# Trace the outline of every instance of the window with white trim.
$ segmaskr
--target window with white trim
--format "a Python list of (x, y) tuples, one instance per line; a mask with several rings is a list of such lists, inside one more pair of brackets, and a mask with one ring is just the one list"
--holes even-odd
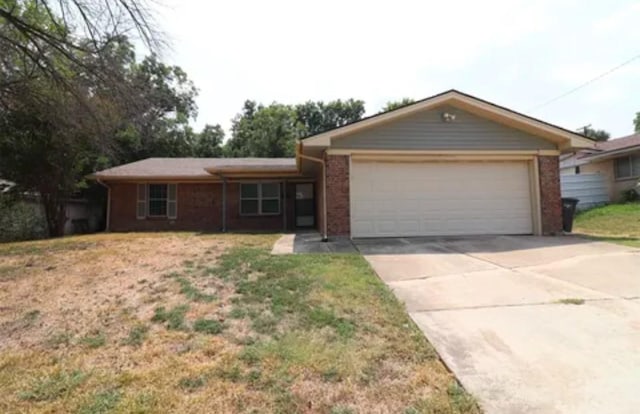
[(614, 160), (615, 171), (615, 175), (616, 179), (622, 179), (640, 177), (640, 155), (632, 155), (618, 158)]
[(244, 183), (240, 185), (240, 215), (275, 215), (280, 214), (280, 183)]

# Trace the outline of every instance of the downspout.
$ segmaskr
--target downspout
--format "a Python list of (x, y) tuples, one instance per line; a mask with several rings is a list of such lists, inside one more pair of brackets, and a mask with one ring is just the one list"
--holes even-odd
[(288, 204), (287, 195), (287, 182), (286, 178), (283, 182), (283, 232), (287, 231), (287, 202)]
[(98, 178), (95, 179), (98, 183), (106, 188), (108, 192), (107, 202), (106, 219), (106, 223), (105, 232), (109, 232), (110, 230), (110, 221), (111, 199), (111, 187), (106, 184)]
[(322, 201), (323, 205), (323, 229), (322, 242), (328, 242), (327, 225), (327, 208), (326, 195), (327, 191), (326, 178), (326, 165), (324, 160), (319, 158), (313, 157), (299, 153), (298, 152), (298, 157), (314, 162), (320, 163), (322, 168), (323, 186), (323, 197)]
[(222, 179), (223, 183), (222, 194), (222, 231), (223, 233), (227, 231), (226, 220), (226, 207), (227, 203), (226, 199), (227, 193), (227, 178), (219, 174), (219, 175)]

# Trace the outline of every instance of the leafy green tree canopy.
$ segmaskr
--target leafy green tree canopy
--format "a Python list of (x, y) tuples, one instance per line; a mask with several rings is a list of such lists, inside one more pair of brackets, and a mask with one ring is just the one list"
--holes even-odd
[(193, 151), (193, 156), (203, 158), (217, 158), (223, 156), (223, 145), (225, 133), (220, 125), (211, 125), (207, 124), (200, 133), (196, 135)]
[(381, 109), (380, 113), (391, 111), (410, 104), (414, 103), (415, 101), (414, 99), (405, 97), (400, 100), (396, 101), (391, 101), (387, 102), (383, 108)]
[(585, 126), (583, 129), (582, 133), (586, 136), (600, 142), (609, 140), (610, 138), (610, 133), (604, 130), (591, 128), (590, 126)]
[[(4, 3), (0, 2), (0, 9), (11, 6), (11, 20), (0, 12), (0, 47), (11, 44), (0, 55), (0, 177), (16, 182), (20, 190), (39, 194), (45, 213), (49, 234), (53, 236), (61, 235), (65, 220), (64, 202), (85, 184), (84, 176), (97, 169), (151, 155), (177, 156), (191, 154), (194, 134), (189, 125), (189, 119), (195, 117), (197, 110), (195, 103), (196, 89), (179, 67), (164, 65), (153, 55), (137, 63), (132, 44), (124, 37), (111, 37), (98, 49), (72, 47), (63, 50), (44, 40), (33, 46), (26, 30), (19, 26), (20, 22), (52, 32), (51, 36), (59, 36), (58, 31), (66, 29), (51, 9), (40, 7), (42, 2), (20, 2)], [(34, 60), (34, 51), (45, 54), (47, 67), (40, 68), (41, 61)], [(80, 45), (95, 42), (96, 38), (81, 39), (74, 34), (73, 41)]]
[(315, 134), (360, 120), (365, 113), (364, 102), (360, 100), (349, 99), (344, 101), (340, 100), (331, 101), (327, 103), (310, 101), (305, 103), (293, 106), (276, 103), (266, 106), (250, 101), (245, 102), (242, 112), (235, 117), (232, 123), (231, 137), (225, 146), (225, 155), (232, 157), (290, 157), (294, 155), (296, 139)]

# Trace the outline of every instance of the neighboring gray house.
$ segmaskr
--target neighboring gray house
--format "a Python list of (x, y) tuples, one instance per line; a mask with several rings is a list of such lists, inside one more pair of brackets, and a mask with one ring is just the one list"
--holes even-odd
[(597, 143), (593, 148), (585, 149), (561, 156), (560, 167), (563, 196), (569, 196), (581, 199), (580, 205), (584, 207), (611, 202), (619, 202), (624, 200), (623, 192), (636, 188), (640, 175), (640, 132), (632, 135)]

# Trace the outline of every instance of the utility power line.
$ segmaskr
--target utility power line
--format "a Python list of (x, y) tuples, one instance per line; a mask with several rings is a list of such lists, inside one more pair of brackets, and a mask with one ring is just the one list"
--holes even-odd
[(559, 100), (587, 86), (603, 78), (625, 66), (640, 58), (640, 53), (630, 59), (607, 71), (595, 77), (572, 89), (560, 95), (527, 110), (527, 112), (535, 111)]

